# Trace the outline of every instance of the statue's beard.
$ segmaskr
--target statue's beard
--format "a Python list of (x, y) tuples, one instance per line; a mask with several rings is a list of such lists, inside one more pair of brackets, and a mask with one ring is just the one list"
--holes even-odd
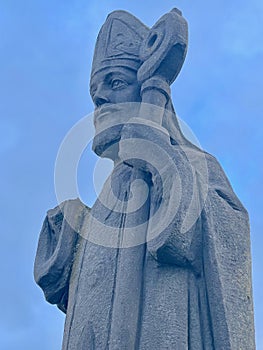
[(120, 141), (121, 135), (121, 130), (123, 126), (123, 124), (119, 124), (111, 127), (102, 131), (97, 133), (97, 129), (95, 136), (93, 140), (92, 148), (95, 153), (99, 156), (105, 158), (109, 158), (113, 160), (115, 160), (118, 156), (118, 142)]
[(124, 125), (130, 118), (138, 116), (140, 104), (136, 103), (120, 103), (118, 104), (106, 104), (100, 107), (95, 110), (94, 114), (95, 136), (93, 140), (93, 150), (98, 156), (115, 160), (118, 156), (118, 152), (119, 148), (118, 144), (121, 138), (121, 131)]

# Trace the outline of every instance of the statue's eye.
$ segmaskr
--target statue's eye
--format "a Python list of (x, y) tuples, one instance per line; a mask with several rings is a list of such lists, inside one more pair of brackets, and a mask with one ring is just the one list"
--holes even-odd
[(111, 88), (114, 89), (119, 89), (124, 87), (128, 85), (127, 82), (123, 81), (125, 80), (117, 79), (113, 79), (111, 82)]

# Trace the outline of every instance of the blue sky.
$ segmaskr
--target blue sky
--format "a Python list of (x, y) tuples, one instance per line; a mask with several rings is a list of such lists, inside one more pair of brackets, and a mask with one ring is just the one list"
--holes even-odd
[[(253, 276), (257, 345), (259, 350), (263, 348), (263, 274), (262, 201), (263, 193), (261, 185), (263, 178), (262, 158), (263, 144), (262, 98), (263, 44), (263, 0), (204, 1), (170, 0), (157, 1), (81, 0), (77, 1), (61, 0), (52, 1), (34, 0), (2, 0), (0, 7), (1, 54), (0, 58), (1, 76), (1, 102), (0, 106), (1, 124), (0, 152), (1, 170), (1, 209), (2, 243), (0, 247), (1, 257), (1, 279), (0, 348), (9, 350), (24, 349), (54, 350), (60, 349), (63, 329), (64, 316), (59, 310), (45, 302), (41, 291), (34, 283), (32, 274), (34, 257), (39, 233), (46, 210), (57, 205), (53, 183), (54, 165), (58, 148), (67, 131), (81, 118), (91, 112), (93, 108), (89, 93), (89, 77), (92, 54), (97, 33), (109, 12), (116, 9), (127, 9), (150, 26), (163, 14), (175, 6), (181, 9), (189, 24), (189, 51), (183, 70), (172, 87), (174, 104), (178, 114), (192, 129), (205, 150), (217, 157), (230, 180), (235, 191), (250, 213), (253, 268)], [(96, 159), (88, 149), (80, 163), (80, 192), (92, 201), (94, 197), (91, 168)], [(90, 165), (85, 167), (86, 158)]]

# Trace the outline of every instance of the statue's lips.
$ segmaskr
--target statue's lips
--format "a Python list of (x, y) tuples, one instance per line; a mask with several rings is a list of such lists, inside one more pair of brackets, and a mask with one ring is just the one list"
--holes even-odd
[(101, 106), (95, 109), (94, 114), (94, 123), (97, 133), (107, 129), (117, 125), (127, 123), (130, 119), (134, 117), (138, 117), (139, 113), (140, 105), (139, 103), (134, 103), (122, 103), (114, 104), (108, 103)]
[(95, 136), (93, 140), (93, 150), (98, 156), (111, 158), (112, 159), (117, 156), (112, 154), (117, 152), (117, 150), (112, 148), (114, 144), (118, 143), (121, 137), (121, 130), (123, 126), (123, 106), (115, 104), (107, 104), (95, 109), (94, 114)]
[(120, 104), (105, 104), (100, 107), (95, 109), (94, 114), (95, 136), (93, 140), (93, 149), (96, 154), (103, 157), (107, 157), (113, 159), (117, 156), (117, 148), (112, 146), (116, 145), (120, 141), (121, 137), (121, 131), (124, 125), (130, 118), (136, 109), (135, 106), (128, 103), (124, 103)]
[[(100, 107), (95, 109), (94, 114), (94, 122), (95, 126), (98, 124), (106, 122), (105, 118), (120, 112), (122, 108), (121, 107), (117, 105), (110, 104), (108, 105), (104, 105)], [(110, 125), (113, 121), (110, 117), (108, 120), (110, 127)]]

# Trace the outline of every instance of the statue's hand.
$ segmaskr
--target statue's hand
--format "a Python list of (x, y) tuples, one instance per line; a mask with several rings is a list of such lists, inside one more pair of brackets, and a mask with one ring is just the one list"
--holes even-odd
[[(161, 109), (165, 109), (168, 101), (170, 100), (171, 96), (171, 92), (170, 87), (168, 83), (165, 79), (164, 77), (160, 76), (156, 75), (158, 76), (153, 76), (148, 79), (141, 85), (141, 89), (142, 107), (143, 107), (144, 103), (148, 105), (147, 109), (150, 109), (149, 105), (157, 106), (161, 108)], [(164, 110), (159, 110), (156, 108), (152, 111), (154, 118), (157, 114), (158, 115), (162, 117), (164, 112)]]

